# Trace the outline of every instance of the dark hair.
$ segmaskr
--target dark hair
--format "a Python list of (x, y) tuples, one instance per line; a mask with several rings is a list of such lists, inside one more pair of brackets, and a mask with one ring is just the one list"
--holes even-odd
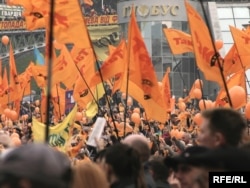
[(202, 112), (202, 116), (209, 121), (209, 127), (212, 132), (219, 132), (224, 136), (226, 143), (226, 145), (237, 146), (238, 146), (241, 141), (244, 131), (245, 130), (247, 126), (246, 121), (241, 114), (237, 111), (232, 109), (224, 108), (216, 108), (218, 109), (206, 110)]
[(119, 143), (113, 145), (106, 150), (105, 159), (106, 163), (112, 166), (113, 170), (115, 174), (119, 179), (119, 180), (126, 179), (132, 179), (135, 184), (137, 188), (142, 188), (144, 187), (144, 183), (142, 180), (142, 165), (140, 159), (140, 157), (136, 150), (135, 150), (131, 147), (127, 145)]
[(153, 172), (153, 177), (155, 181), (161, 181), (166, 182), (168, 177), (169, 177), (170, 173), (170, 171), (166, 165), (164, 163), (162, 159), (154, 159), (150, 161), (149, 162), (149, 166), (150, 168)]

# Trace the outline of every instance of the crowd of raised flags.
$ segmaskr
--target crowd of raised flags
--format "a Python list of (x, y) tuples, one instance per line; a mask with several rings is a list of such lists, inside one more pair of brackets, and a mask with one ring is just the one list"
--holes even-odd
[[(2, 114), (8, 108), (17, 112), (21, 111), (20, 106), (23, 96), (30, 94), (30, 81), (32, 76), (41, 90), (41, 99), (38, 106), (40, 114), (39, 118), (33, 120), (34, 141), (41, 141), (44, 136), (43, 129), (46, 117), (48, 94), (47, 81), (51, 79), (50, 98), (53, 108), (53, 115), (60, 123), (51, 128), (51, 138), (55, 128), (64, 133), (52, 143), (54, 147), (63, 147), (69, 138), (70, 132), (66, 127), (73, 123), (74, 117), (77, 112), (82, 114), (84, 119), (87, 110), (91, 111), (91, 117), (99, 112), (98, 100), (104, 96), (106, 103), (109, 124), (113, 123), (116, 132), (115, 120), (121, 126), (121, 118), (125, 129), (126, 121), (135, 122), (132, 118), (133, 111), (129, 113), (125, 112), (132, 106), (127, 102), (133, 99), (139, 103), (144, 112), (143, 120), (157, 122), (157, 125), (163, 125), (171, 119), (171, 113), (177, 114), (182, 124), (188, 121), (196, 125), (199, 121), (196, 110), (186, 108), (186, 104), (193, 99), (199, 99), (199, 110), (215, 107), (231, 107), (237, 110), (246, 106), (247, 102), (245, 70), (249, 67), (250, 47), (249, 30), (240, 30), (230, 25), (230, 29), (235, 43), (223, 59), (218, 52), (223, 45), (222, 41), (214, 41), (210, 36), (209, 29), (197, 11), (185, 0), (185, 3), (190, 30), (190, 34), (171, 28), (165, 28), (164, 31), (173, 55), (189, 52), (194, 53), (197, 67), (204, 75), (206, 80), (213, 81), (219, 84), (220, 91), (215, 102), (202, 99), (202, 81), (197, 79), (191, 88), (187, 97), (177, 101), (172, 97), (169, 79), (170, 68), (167, 69), (164, 77), (161, 81), (157, 80), (153, 65), (137, 23), (135, 14), (132, 8), (127, 38), (122, 38), (117, 47), (110, 46), (108, 58), (103, 62), (99, 62), (90, 39), (79, 4), (78, 0), (55, 0), (55, 6), (53, 32), (53, 53), (50, 61), (48, 55), (48, 44), (52, 42), (48, 36), (50, 29), (49, 23), (50, 7), (50, 1), (38, 0), (26, 0), (20, 1), (12, 0), (9, 5), (20, 5), (24, 7), (24, 15), (26, 22), (27, 30), (34, 30), (40, 28), (46, 28), (46, 49), (44, 56), (34, 47), (35, 62), (31, 62), (24, 72), (19, 75), (17, 71), (11, 42), (7, 41), (5, 45), (9, 46), (9, 80), (7, 76), (7, 69), (2, 70), (3, 74), (0, 78), (0, 101)], [(125, 111), (119, 121), (112, 116), (112, 110), (104, 85), (110, 85), (113, 94), (119, 91), (123, 93), (125, 97), (123, 98)], [(62, 120), (65, 110), (65, 92), (69, 90), (73, 90), (73, 96), (76, 106), (66, 118)], [(48, 63), (52, 63), (52, 74), (48, 75)], [(72, 49), (67, 48), (67, 44), (72, 44)], [(179, 108), (177, 113), (174, 109)], [(143, 113), (139, 113), (141, 118)]]

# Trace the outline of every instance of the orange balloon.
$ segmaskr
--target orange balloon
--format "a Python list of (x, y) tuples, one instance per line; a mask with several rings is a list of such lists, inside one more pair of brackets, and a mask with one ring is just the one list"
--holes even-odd
[(235, 86), (230, 89), (229, 90), (229, 94), (231, 99), (232, 105), (234, 109), (238, 109), (242, 107), (244, 105), (246, 98), (246, 93), (245, 89), (241, 88), (243, 87), (237, 86)]
[(134, 108), (133, 113), (137, 113), (140, 114), (140, 108)]
[(213, 102), (210, 100), (206, 100), (205, 103), (206, 103), (206, 107), (207, 109), (211, 109), (213, 106)]
[(40, 102), (39, 100), (36, 100), (35, 103), (36, 106), (39, 106)]
[(202, 117), (200, 113), (199, 113), (195, 114), (195, 116), (193, 118), (193, 120), (197, 126), (200, 126), (202, 123)]
[(5, 114), (2, 114), (1, 117), (1, 121), (5, 121), (6, 119), (6, 118)]
[(12, 133), (10, 137), (12, 138), (17, 137), (15, 138), (20, 138), (19, 134), (15, 133)]
[(5, 35), (1, 37), (3, 38), (1, 39), (3, 44), (6, 45), (8, 45), (9, 41), (9, 37)]
[(178, 106), (181, 111), (184, 111), (186, 108), (186, 104), (183, 102), (179, 102)]
[(12, 142), (15, 147), (17, 147), (21, 145), (21, 141), (20, 138), (14, 137), (10, 139), (12, 140)]
[(82, 113), (81, 112), (77, 112), (75, 116), (75, 120), (77, 121), (81, 121), (83, 117)]
[(16, 111), (12, 110), (10, 112), (10, 117), (9, 118), (14, 121), (18, 119), (18, 113)]
[(10, 118), (11, 112), (12, 111), (8, 108), (6, 108), (5, 110), (4, 108), (4, 113), (6, 117)]
[(250, 102), (248, 102), (245, 107), (245, 117), (248, 119), (250, 119)]
[(130, 97), (128, 97), (127, 104), (128, 106), (132, 106), (133, 102), (133, 99)]
[(177, 137), (177, 136), (179, 132), (179, 130), (177, 129), (172, 129), (170, 132), (170, 136), (173, 137)]
[(203, 88), (203, 81), (199, 79), (196, 79), (194, 83), (195, 88), (201, 89), (202, 86)]
[(183, 98), (181, 96), (178, 100), (178, 102), (183, 102)]
[(197, 88), (196, 87), (193, 91), (193, 94), (196, 99), (201, 99), (202, 98), (202, 94), (201, 89)]
[[(199, 102), (199, 106), (200, 110), (205, 110), (207, 108), (206, 101), (207, 100), (201, 99)], [(205, 102), (205, 106), (204, 104)]]
[(131, 117), (131, 121), (138, 125), (139, 125), (141, 121), (140, 116), (138, 113), (132, 113)]
[(35, 107), (35, 112), (38, 113), (39, 113), (40, 110), (39, 107)]
[(162, 82), (158, 82), (158, 85), (161, 91), (162, 88)]
[(223, 47), (223, 41), (221, 40), (216, 40), (215, 43), (216, 49), (219, 50)]
[(122, 99), (126, 99), (126, 93), (122, 93)]

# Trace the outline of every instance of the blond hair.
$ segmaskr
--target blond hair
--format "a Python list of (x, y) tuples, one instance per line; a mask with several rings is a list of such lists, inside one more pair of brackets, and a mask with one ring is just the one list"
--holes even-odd
[(72, 188), (80, 188), (78, 187), (87, 188), (109, 188), (109, 185), (105, 175), (101, 168), (96, 164), (90, 161), (84, 161), (80, 163), (73, 167), (74, 172), (73, 179), (73, 184)]

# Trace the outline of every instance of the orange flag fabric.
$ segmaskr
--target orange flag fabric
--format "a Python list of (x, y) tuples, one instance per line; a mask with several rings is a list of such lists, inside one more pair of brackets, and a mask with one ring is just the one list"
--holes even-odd
[(129, 79), (128, 89), (128, 93), (140, 103), (144, 108), (147, 115), (148, 116), (158, 121), (163, 122), (167, 121), (167, 109), (162, 97), (154, 69), (153, 65), (150, 58), (140, 31), (137, 24), (134, 11), (132, 10), (131, 18), (130, 20), (128, 34), (128, 61), (127, 66), (129, 66), (129, 78), (127, 78), (127, 67), (123, 78), (123, 82), (121, 90), (126, 93), (127, 85), (127, 79)]
[(223, 72), (225, 76), (228, 76), (233, 74), (234, 73), (238, 72), (243, 69), (243, 65), (241, 64), (241, 60), (240, 58), (237, 50), (235, 45), (234, 43), (224, 58), (223, 67)]
[[(246, 71), (242, 70), (236, 73), (231, 77), (227, 80), (227, 85), (228, 89), (230, 89), (235, 86), (240, 86), (246, 90), (245, 72)], [(220, 106), (224, 106), (228, 104), (228, 100), (227, 95), (225, 89), (222, 88), (217, 96), (216, 100), (216, 104)], [(243, 100), (243, 104), (242, 102), (239, 106), (234, 106), (235, 109), (238, 109), (242, 107), (246, 104), (247, 100), (246, 102), (247, 97), (245, 95), (245, 100)]]
[(249, 33), (240, 30), (232, 26), (230, 26), (230, 30), (235, 43), (235, 46), (238, 53), (240, 57), (240, 60), (244, 69), (245, 70), (250, 68), (250, 37)]
[(166, 37), (170, 47), (173, 54), (178, 55), (176, 54), (181, 54), (189, 52), (194, 52), (194, 50), (191, 35), (179, 30), (170, 28), (166, 28), (164, 29), (163, 29), (165, 36)]
[[(126, 44), (125, 40), (121, 40), (121, 41), (117, 48), (114, 49), (111, 53), (107, 59), (103, 64), (100, 69), (103, 79), (103, 81), (105, 81), (115, 76), (116, 75), (124, 72), (126, 62), (125, 54), (127, 53)], [(90, 86), (91, 87), (95, 86), (101, 82), (102, 82), (99, 71), (98, 70), (93, 78), (92, 78)]]
[[(92, 45), (86, 40), (88, 37), (88, 32), (78, 0), (56, 0), (55, 2), (54, 23), (53, 27), (55, 40), (62, 44), (71, 43), (83, 48), (88, 48)], [(20, 5), (24, 7), (24, 16), (27, 22), (27, 29), (32, 30), (44, 27), (48, 30), (49, 28), (50, 10), (50, 6), (51, 0), (21, 0), (23, 1), (16, 0), (12, 0), (8, 5)]]
[(168, 67), (166, 72), (163, 78), (162, 83), (162, 94), (165, 105), (166, 104), (168, 111), (169, 112), (171, 112), (171, 90), (169, 76), (170, 71), (170, 67)]
[(65, 45), (63, 45), (60, 56), (57, 58), (55, 63), (53, 63), (53, 69), (52, 82), (52, 86), (53, 86), (60, 83), (61, 82), (68, 88), (72, 88), (79, 73), (72, 58)]
[(209, 31), (206, 25), (201, 17), (197, 11), (186, 1), (185, 0), (185, 5), (188, 18), (193, 44), (196, 60), (197, 65), (198, 67), (203, 73), (206, 79), (212, 81), (216, 82), (221, 86), (223, 85), (223, 81), (219, 68), (217, 64), (217, 61), (213, 61), (214, 58), (216, 53), (213, 47), (212, 41), (210, 37)]

